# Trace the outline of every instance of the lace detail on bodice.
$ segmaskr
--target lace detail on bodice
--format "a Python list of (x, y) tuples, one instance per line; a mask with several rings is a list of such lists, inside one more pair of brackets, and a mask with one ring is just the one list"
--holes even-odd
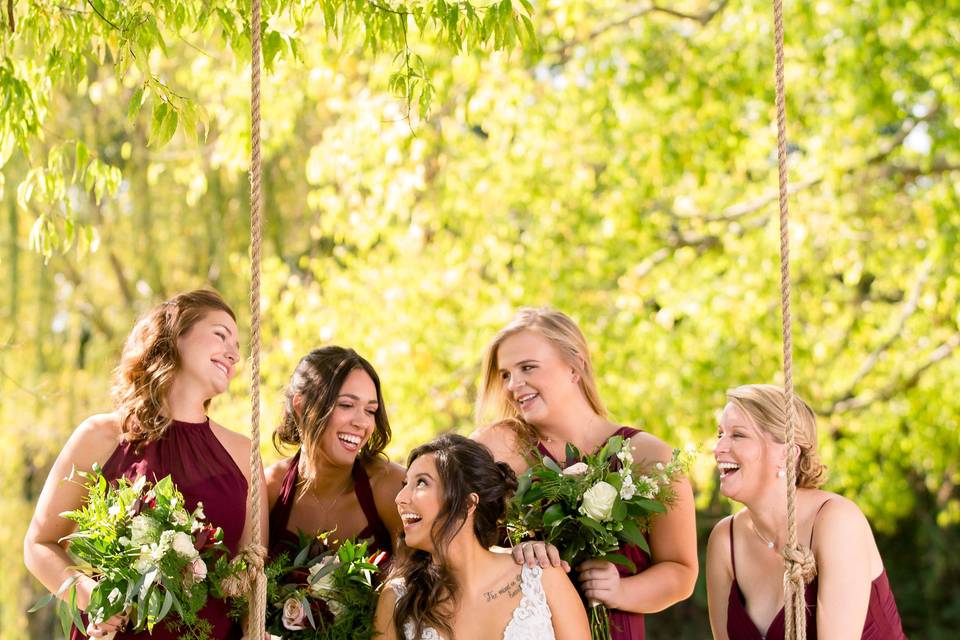
[[(552, 623), (552, 617), (541, 581), (543, 570), (540, 566), (532, 567), (523, 566), (521, 570), (521, 598), (504, 632), (503, 640), (554, 640), (555, 636)], [(425, 628), (419, 638), (414, 637), (415, 629), (414, 624), (409, 621), (404, 624), (405, 640), (444, 640), (434, 628)], [(398, 599), (404, 595), (406, 590), (403, 580), (397, 579), (389, 583), (395, 592)]]

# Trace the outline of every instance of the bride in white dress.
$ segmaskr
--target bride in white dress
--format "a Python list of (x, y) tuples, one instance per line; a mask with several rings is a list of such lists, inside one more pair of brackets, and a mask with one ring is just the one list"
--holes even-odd
[(392, 640), (590, 640), (587, 617), (580, 598), (562, 568), (527, 566), (518, 569), (511, 555), (489, 550), (496, 542), (508, 499), (516, 488), (516, 476), (506, 463), (496, 463), (486, 447), (459, 435), (446, 434), (414, 450), (409, 458), (405, 484), (395, 500), (405, 527), (391, 575), (379, 599), (375, 621), (377, 637)]

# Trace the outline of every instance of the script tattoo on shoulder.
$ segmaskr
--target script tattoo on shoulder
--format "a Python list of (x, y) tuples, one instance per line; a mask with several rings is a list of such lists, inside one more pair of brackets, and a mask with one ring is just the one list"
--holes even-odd
[(497, 590), (495, 591), (487, 591), (483, 593), (484, 602), (489, 603), (501, 597), (505, 596), (509, 598), (513, 598), (519, 594), (521, 590), (520, 586), (521, 580), (519, 575), (505, 585)]

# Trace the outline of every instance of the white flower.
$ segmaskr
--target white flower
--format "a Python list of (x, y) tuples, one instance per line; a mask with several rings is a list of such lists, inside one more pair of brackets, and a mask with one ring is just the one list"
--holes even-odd
[(189, 559), (193, 559), (197, 557), (198, 553), (194, 545), (193, 540), (188, 534), (181, 532), (177, 532), (173, 535), (172, 542), (172, 547), (176, 553), (185, 558)]
[(121, 508), (119, 503), (115, 503), (108, 508), (108, 513), (111, 517), (115, 517), (120, 514)]
[(294, 597), (290, 597), (283, 603), (282, 623), (285, 628), (292, 631), (301, 630), (306, 628), (304, 623), (306, 615), (303, 605), (299, 599)]
[(657, 470), (662, 471), (663, 471), (665, 467), (664, 466), (662, 462), (658, 462), (655, 466)]
[(154, 565), (152, 556), (149, 552), (149, 547), (147, 552), (142, 552), (141, 554), (134, 563), (134, 568), (139, 574), (144, 574)]
[(141, 545), (159, 542), (161, 529), (159, 523), (151, 517), (142, 514), (134, 517), (131, 522), (131, 539), (134, 545)]
[(630, 477), (626, 477), (621, 488), (620, 493), (620, 497), (625, 500), (629, 500), (636, 494), (637, 488)]
[(598, 521), (605, 521), (610, 519), (618, 492), (613, 486), (604, 481), (599, 481), (585, 492), (583, 496), (583, 502), (580, 508), (581, 513)]
[(617, 453), (617, 457), (621, 460), (625, 468), (626, 467), (633, 464), (634, 459), (628, 445), (626, 446)]
[(322, 559), (319, 563), (312, 565), (309, 569), (309, 574), (308, 583), (313, 594), (318, 597), (323, 597), (332, 590), (333, 584), (333, 572), (331, 571), (322, 576), (317, 576), (321, 570), (332, 562), (332, 558), (329, 556)]
[(585, 475), (589, 472), (589, 468), (587, 464), (582, 462), (578, 462), (562, 470), (562, 475), (570, 477), (579, 477)]
[(189, 521), (189, 516), (185, 510), (181, 509), (175, 509), (171, 514), (171, 521), (176, 525), (181, 526), (186, 525)]

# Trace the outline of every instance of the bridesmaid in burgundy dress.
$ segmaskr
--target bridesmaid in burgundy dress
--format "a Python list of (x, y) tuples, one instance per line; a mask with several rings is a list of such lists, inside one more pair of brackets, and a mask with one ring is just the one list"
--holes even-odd
[(402, 485), (406, 470), (387, 460), (383, 452), (390, 440), (391, 433), (378, 376), (371, 364), (351, 349), (329, 346), (312, 351), (301, 359), (286, 390), (282, 420), (273, 437), (275, 446), (290, 445), (299, 447), (295, 455), (271, 465), (266, 472), (270, 513), (270, 556), (274, 557), (282, 551), (296, 553), (297, 531), (314, 534), (335, 529), (334, 539), (372, 538), (371, 550), (392, 551), (402, 525), (393, 501)]
[[(53, 593), (77, 572), (60, 539), (72, 532), (74, 524), (58, 514), (81, 507), (86, 493), (80, 484), (66, 480), (72, 469), (90, 471), (94, 463), (100, 464), (107, 479), (145, 475), (152, 480), (171, 475), (191, 510), (201, 501), (210, 523), (223, 528), (226, 545), (235, 553), (249, 542), (250, 526), (247, 496), (250, 439), (212, 422), (205, 413), (210, 400), (226, 390), (240, 358), (235, 314), (219, 295), (207, 289), (181, 294), (149, 311), (134, 328), (126, 342), (114, 385), (115, 412), (90, 417), (78, 426), (55, 461), (44, 486), (24, 541), (26, 567)], [(225, 639), (232, 633), (225, 603), (211, 598), (200, 616), (211, 624), (213, 639)], [(118, 616), (99, 624), (89, 624), (85, 632), (95, 639), (121, 629), (125, 620)], [(120, 632), (114, 637), (175, 639), (181, 635), (161, 624), (151, 634)], [(85, 607), (95, 582), (86, 576), (78, 581), (78, 603)], [(266, 500), (260, 508), (264, 518), (262, 530), (266, 531)], [(79, 629), (73, 629), (71, 638), (82, 637)]]
[[(715, 455), (720, 472), (720, 493), (747, 507), (714, 526), (707, 548), (707, 584), (711, 626), (716, 640), (780, 640), (784, 639), (783, 578), (784, 561), (780, 553), (787, 539), (785, 464), (786, 460), (784, 395), (781, 388), (773, 385), (746, 385), (727, 391), (728, 402), (721, 417)], [(824, 479), (824, 469), (818, 458), (815, 416), (807, 403), (795, 396), (797, 463), (797, 523), (799, 539), (807, 542), (808, 583), (805, 591), (807, 638), (861, 638), (865, 640), (905, 640), (896, 604), (869, 523), (856, 505), (844, 497), (818, 489)]]
[[(483, 369), (484, 380), (478, 403), (478, 417), (482, 422), (492, 419), (497, 421), (475, 433), (473, 437), (489, 447), (497, 459), (508, 463), (519, 475), (529, 467), (530, 454), (535, 450), (562, 461), (567, 442), (586, 452), (597, 451), (611, 436), (620, 435), (630, 439), (634, 459), (642, 465), (668, 461), (673, 449), (650, 434), (618, 425), (608, 419), (596, 387), (589, 351), (581, 331), (567, 315), (552, 309), (524, 308), (498, 333), (487, 349)], [(576, 568), (581, 591), (588, 599), (601, 602), (610, 609), (612, 636), (618, 640), (638, 640), (644, 637), (643, 614), (660, 611), (692, 595), (698, 571), (694, 505), (689, 482), (680, 479), (673, 487), (677, 499), (667, 513), (655, 519), (648, 536), (651, 556), (632, 546), (621, 550), (637, 564), (636, 575), (607, 561), (591, 560)], [(513, 550), (518, 563), (560, 566), (561, 562), (556, 547), (527, 541)]]

